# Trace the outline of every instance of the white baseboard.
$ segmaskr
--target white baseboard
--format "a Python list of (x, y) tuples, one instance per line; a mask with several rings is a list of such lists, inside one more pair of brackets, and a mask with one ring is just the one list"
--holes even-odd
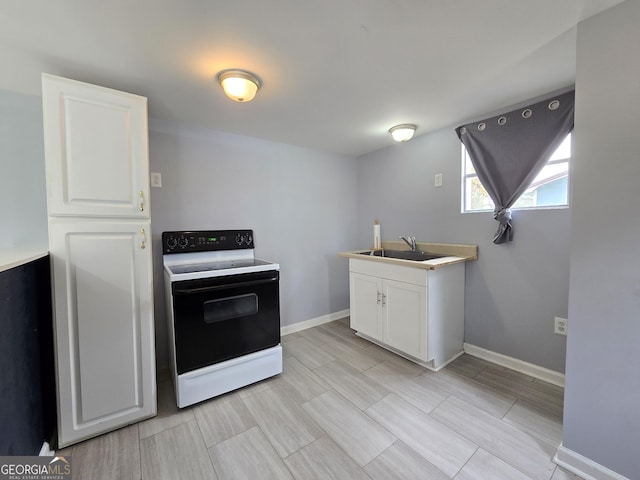
[(281, 327), (281, 335), (286, 335), (334, 321), (346, 317), (350, 315), (350, 310), (348, 309), (343, 310), (319, 317), (314, 318), (304, 321)]
[(46, 440), (43, 444), (39, 454), (39, 456), (54, 456), (56, 452), (50, 449), (50, 446)]
[(508, 356), (466, 343), (464, 343), (464, 352), (468, 354), (488, 361), (514, 370), (564, 388), (565, 384), (565, 374), (555, 371)]
[(554, 463), (586, 480), (631, 480), (597, 463), (592, 460), (577, 453), (565, 447), (561, 443), (553, 459)]

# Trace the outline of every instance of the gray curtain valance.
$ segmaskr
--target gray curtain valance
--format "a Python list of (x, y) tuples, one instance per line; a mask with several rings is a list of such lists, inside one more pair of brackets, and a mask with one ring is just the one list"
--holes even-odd
[(528, 187), (544, 166), (553, 153), (572, 130), (574, 123), (574, 90), (513, 111), (484, 120), (460, 126), (455, 131), (467, 150), (480, 181), (495, 204), (494, 217), (500, 224), (492, 242), (499, 244), (511, 241), (513, 237), (510, 208)]

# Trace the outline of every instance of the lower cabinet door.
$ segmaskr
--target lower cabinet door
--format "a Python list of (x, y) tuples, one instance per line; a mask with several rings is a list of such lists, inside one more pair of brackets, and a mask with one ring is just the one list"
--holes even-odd
[(390, 280), (384, 280), (383, 287), (383, 336), (382, 341), (390, 346), (417, 358), (426, 361), (426, 324), (426, 308), (427, 296), (426, 287)]
[(380, 326), (381, 305), (382, 293), (382, 280), (376, 277), (355, 273), (350, 273), (350, 324), (352, 329), (378, 340), (382, 340), (382, 334)]
[(154, 415), (156, 411), (155, 355), (153, 320), (151, 234), (149, 222), (74, 221), (51, 221), (49, 226), (54, 298), (59, 447), (63, 447)]

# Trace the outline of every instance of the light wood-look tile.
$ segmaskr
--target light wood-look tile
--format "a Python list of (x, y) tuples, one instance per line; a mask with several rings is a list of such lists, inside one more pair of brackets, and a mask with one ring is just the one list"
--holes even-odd
[(517, 470), (513, 467), (482, 449), (478, 449), (469, 461), (464, 466), (458, 475), (455, 476), (455, 480), (531, 480), (528, 476)]
[(365, 411), (365, 413), (447, 475), (453, 477), (471, 457), (477, 448), (476, 444), (472, 443), (462, 436), (394, 394), (391, 394)]
[(555, 454), (556, 448), (538, 440), (509, 425), (478, 408), (455, 397), (451, 396), (436, 408), (430, 415), (435, 419), (463, 435), (485, 450), (511, 465), (535, 480), (549, 480), (555, 468), (550, 458)]
[(277, 386), (246, 398), (244, 402), (262, 430), (279, 455), (284, 458), (324, 435), (322, 430), (297, 402), (280, 387)]
[(446, 370), (471, 378), (474, 378), (486, 368), (492, 364), (489, 362), (484, 360), (467, 354), (463, 354), (454, 361), (447, 365)]
[(243, 399), (255, 394), (262, 392), (271, 388), (277, 384), (276, 380), (279, 376), (275, 376), (249, 385), (237, 390), (238, 395)]
[(336, 360), (315, 370), (318, 375), (338, 392), (363, 411), (390, 393), (385, 387), (368, 377), (364, 375), (350, 365), (340, 360)]
[(313, 327), (300, 332), (303, 337), (308, 339), (316, 345), (322, 345), (334, 342), (337, 337), (328, 333), (326, 330), (319, 327)]
[(428, 413), (448, 397), (449, 393), (435, 385), (432, 385), (425, 382), (418, 382), (415, 375), (404, 375), (401, 370), (392, 362), (385, 361), (370, 369), (363, 373), (380, 384), (387, 386), (389, 390), (421, 410)]
[(283, 345), (283, 355), (286, 357), (293, 356), (308, 368), (312, 370), (332, 361), (335, 360), (335, 357), (326, 352), (321, 346), (315, 344), (305, 337), (302, 337)]
[(283, 372), (276, 381), (279, 386), (300, 403), (303, 403), (328, 391), (331, 387), (315, 373), (306, 367), (294, 357), (288, 357), (283, 359)]
[(555, 471), (551, 479), (552, 480), (582, 480), (580, 476), (575, 475), (572, 473), (565, 470), (558, 466)]
[(285, 345), (284, 344), (296, 339), (301, 338), (303, 337), (302, 333), (299, 330), (298, 332), (294, 332), (286, 335), (281, 336), (281, 344)]
[(209, 452), (219, 480), (294, 480), (285, 464), (262, 432), (260, 428), (256, 426), (210, 448)]
[(295, 478), (301, 480), (322, 480), (326, 479), (345, 480), (370, 480), (369, 476), (328, 436), (324, 436), (283, 460)]
[(70, 447), (72, 460), (72, 478), (80, 480), (136, 480), (141, 477), (140, 462), (140, 447), (138, 429), (138, 425), (132, 425), (77, 444)]
[(526, 402), (518, 400), (503, 418), (505, 422), (528, 433), (533, 436), (552, 445), (556, 446), (560, 445), (562, 438), (562, 421), (549, 412), (530, 405)]
[(437, 373), (431, 372), (425, 372), (415, 380), (427, 388), (437, 388), (441, 391), (447, 392), (472, 404), (498, 418), (502, 418), (506, 414), (516, 401), (516, 397), (510, 395), (487, 387), (476, 381), (470, 378), (451, 373), (447, 371), (442, 371)]
[(178, 409), (175, 395), (172, 383), (170, 379), (164, 379), (157, 385), (158, 395), (157, 416), (151, 418), (139, 423), (139, 432), (140, 438), (145, 438), (194, 419), (193, 409), (189, 407), (181, 409)]
[(337, 338), (332, 342), (324, 344), (323, 347), (327, 352), (335, 357), (344, 361), (359, 371), (364, 371), (378, 364), (379, 360), (370, 355), (367, 350), (350, 344), (340, 339)]
[(372, 356), (378, 363), (387, 362), (393, 363), (403, 371), (405, 375), (409, 375), (416, 376), (428, 370), (425, 369), (425, 368), (375, 344), (371, 344), (365, 349), (365, 353)]
[(141, 440), (142, 480), (168, 479), (177, 480), (213, 480), (217, 478), (196, 421), (190, 421)]
[(373, 480), (395, 480), (449, 480), (450, 478), (420, 455), (399, 440), (363, 468)]
[(372, 343), (356, 335), (356, 332), (347, 325), (341, 322), (334, 321), (317, 327), (324, 330), (329, 334), (346, 342), (356, 347), (365, 348), (370, 346)]
[(349, 456), (354, 459), (359, 466), (364, 466), (395, 442), (396, 438), (333, 390), (302, 404), (304, 408), (316, 421)]
[(242, 400), (238, 392), (232, 392), (199, 404), (194, 407), (194, 414), (202, 434), (206, 448), (216, 444), (234, 436), (256, 425), (256, 421)]
[(541, 381), (537, 381), (532, 377), (523, 374), (497, 365), (493, 365), (483, 370), (475, 379), (479, 381), (495, 390), (504, 392), (529, 403), (541, 409), (547, 410), (558, 418), (562, 418), (563, 402), (563, 392), (561, 388)]
[[(394, 358), (386, 358), (374, 366), (363, 373), (371, 378), (373, 378), (377, 381), (386, 385), (391, 385), (404, 380), (413, 379), (425, 371), (421, 368), (415, 368)], [(397, 357), (389, 352), (386, 352), (390, 355)]]
[[(561, 431), (563, 389), (465, 354), (437, 374), (355, 335), (346, 318), (283, 337), (284, 373), (183, 410), (177, 409), (169, 378), (159, 379), (158, 417), (61, 450), (59, 454), (72, 455), (73, 479), (175, 480), (181, 478), (272, 479), (307, 478), (338, 478), (409, 479), (414, 478), (468, 480), (522, 479), (573, 480), (579, 479), (551, 463)], [(380, 393), (394, 392), (378, 400)]]

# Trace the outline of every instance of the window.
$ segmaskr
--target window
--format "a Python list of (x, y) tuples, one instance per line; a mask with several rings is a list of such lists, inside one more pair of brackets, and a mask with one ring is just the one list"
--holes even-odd
[[(568, 205), (568, 172), (571, 153), (571, 134), (569, 134), (550, 158), (545, 166), (528, 188), (514, 204), (511, 209), (555, 207)], [(469, 156), (463, 144), (462, 147), (463, 171), (463, 185), (462, 212), (487, 211), (493, 211), (494, 204), (479, 180)]]

